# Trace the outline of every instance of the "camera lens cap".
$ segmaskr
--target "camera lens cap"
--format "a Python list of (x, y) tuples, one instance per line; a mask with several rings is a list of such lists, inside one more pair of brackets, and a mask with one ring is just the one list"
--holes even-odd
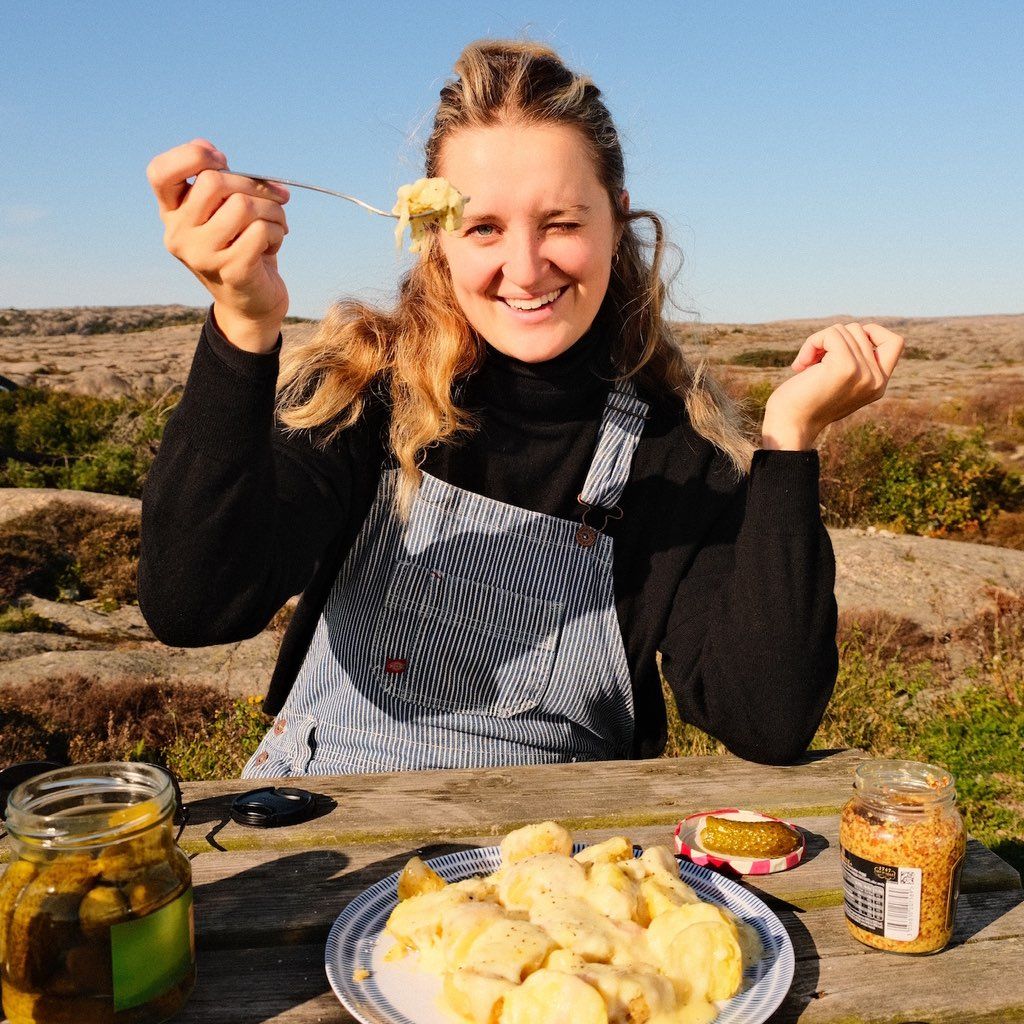
[(239, 795), (232, 802), (230, 812), (232, 819), (241, 824), (253, 827), (268, 828), (298, 823), (311, 816), (316, 806), (316, 797), (312, 792), (297, 788), (264, 787)]

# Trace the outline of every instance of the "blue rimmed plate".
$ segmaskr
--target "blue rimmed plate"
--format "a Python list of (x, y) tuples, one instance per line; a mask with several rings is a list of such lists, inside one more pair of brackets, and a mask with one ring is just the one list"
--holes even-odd
[[(383, 958), (394, 942), (383, 929), (396, 903), (397, 872), (372, 885), (348, 903), (335, 922), (328, 937), (325, 956), (326, 973), (336, 995), (353, 1016), (365, 1024), (451, 1024), (451, 1019), (436, 1005), (441, 989), (440, 977), (416, 969), (406, 960), (388, 962)], [(682, 860), (679, 865), (681, 879), (692, 887), (700, 899), (726, 908), (756, 929), (765, 952), (760, 960), (746, 969), (742, 992), (722, 1003), (714, 1024), (762, 1024), (782, 1002), (792, 982), (795, 965), (792, 943), (780, 920), (763, 901), (737, 883), (700, 866)], [(502, 865), (498, 847), (465, 850), (426, 861), (448, 882), (494, 872)], [(353, 972), (361, 969), (370, 973), (363, 981), (354, 980)], [(585, 848), (577, 843), (574, 853)]]

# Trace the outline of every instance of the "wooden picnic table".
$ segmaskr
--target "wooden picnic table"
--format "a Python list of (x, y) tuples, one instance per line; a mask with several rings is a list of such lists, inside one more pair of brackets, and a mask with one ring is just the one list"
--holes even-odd
[(193, 863), (199, 982), (176, 1024), (250, 1024), (273, 1022), (338, 1024), (354, 1020), (333, 995), (324, 972), (325, 937), (346, 902), (366, 887), (404, 866), (410, 855), (437, 856), (467, 847), (493, 845), (512, 828), (544, 819), (557, 819), (584, 843), (623, 833), (640, 845), (671, 844), (675, 821), (696, 811), (741, 805), (796, 821), (810, 836), (805, 861), (792, 871), (744, 880), (782, 920), (795, 946), (796, 972), (788, 997), (770, 1021), (842, 1024), (1011, 1024), (1024, 1021), (1024, 901), (1019, 874), (977, 840), (969, 840), (953, 942), (944, 952), (924, 958), (873, 951), (849, 936), (844, 923), (838, 845), (838, 813), (850, 794), (853, 767), (866, 756), (858, 751), (813, 752), (799, 765), (781, 768), (760, 766), (727, 756), (356, 776), (321, 776), (292, 781), (321, 795), (324, 814), (303, 824), (276, 829), (254, 829), (234, 823), (227, 812), (232, 797), (258, 785), (244, 780), (184, 784), (183, 792), (190, 816), (179, 841)]

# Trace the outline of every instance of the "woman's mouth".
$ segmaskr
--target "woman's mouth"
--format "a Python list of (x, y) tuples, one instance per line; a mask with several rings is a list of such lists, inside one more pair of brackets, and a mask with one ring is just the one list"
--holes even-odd
[(499, 298), (505, 305), (517, 318), (531, 321), (542, 319), (568, 289), (569, 285), (565, 285), (548, 293), (529, 299), (499, 296)]

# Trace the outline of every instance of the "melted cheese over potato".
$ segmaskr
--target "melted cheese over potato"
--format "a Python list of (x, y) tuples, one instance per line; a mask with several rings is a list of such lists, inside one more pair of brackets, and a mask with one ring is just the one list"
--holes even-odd
[(745, 966), (763, 955), (756, 932), (723, 908), (700, 901), (692, 889), (679, 879), (675, 856), (665, 847), (652, 847), (635, 859), (629, 839), (617, 836), (571, 857), (572, 837), (556, 823), (548, 822), (511, 832), (501, 844), (502, 867), (491, 875), (448, 884), (419, 862), (401, 876), (404, 897), (392, 913), (385, 928), (398, 942), (390, 960), (416, 949), (420, 967), (443, 975), (441, 1007), (463, 1024), (708, 1024), (717, 1014), (714, 1003), (737, 994)]
[(461, 226), (465, 199), (444, 177), (418, 179), (415, 183), (401, 186), (398, 190), (396, 203), (391, 212), (399, 218), (395, 229), (396, 247), (400, 249), (406, 225), (410, 228), (410, 252), (420, 252), (426, 236), (426, 229), (429, 224), (440, 224), (446, 231), (454, 231)]

